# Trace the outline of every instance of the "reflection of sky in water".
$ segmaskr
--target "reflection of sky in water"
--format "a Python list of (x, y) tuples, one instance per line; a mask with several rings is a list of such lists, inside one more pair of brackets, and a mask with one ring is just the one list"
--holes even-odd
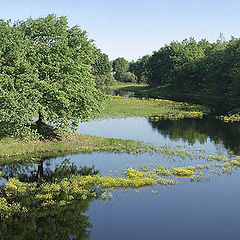
[(221, 143), (216, 144), (208, 138), (206, 142), (202, 145), (196, 138), (196, 142), (191, 146), (186, 141), (184, 142), (181, 138), (177, 140), (171, 140), (168, 136), (164, 136), (158, 131), (152, 127), (147, 118), (133, 117), (129, 117), (127, 118), (119, 118), (107, 119), (93, 120), (89, 122), (84, 123), (80, 123), (78, 130), (79, 133), (81, 133), (99, 136), (126, 139), (130, 139), (143, 141), (147, 143), (156, 145), (160, 146), (164, 145), (168, 145), (171, 147), (176, 147), (181, 148), (187, 150), (194, 149), (204, 149), (207, 154), (211, 154), (226, 153), (226, 149), (224, 147)]
[[(190, 184), (189, 181), (182, 182), (177, 186), (168, 187), (164, 186), (156, 186), (152, 188), (143, 188), (137, 194), (135, 190), (129, 190), (115, 193), (112, 201), (103, 203), (101, 200), (91, 202), (90, 207), (86, 214), (90, 217), (90, 221), (93, 226), (91, 230), (91, 239), (114, 239), (118, 240), (123, 239), (151, 239), (176, 240), (180, 239), (193, 240), (211, 240), (215, 239), (219, 240), (234, 239), (238, 239), (240, 232), (239, 223), (240, 217), (240, 210), (239, 206), (240, 198), (240, 189), (238, 186), (239, 172), (231, 176), (222, 176), (212, 179), (211, 182), (197, 183)], [(153, 194), (153, 190), (158, 192), (158, 194)]]
[(178, 157), (175, 158), (171, 157), (170, 158), (165, 155), (161, 154), (153, 154), (153, 155), (146, 153), (141, 154), (137, 155), (123, 153), (119, 154), (115, 153), (95, 153), (88, 154), (81, 154), (69, 155), (65, 157), (60, 157), (51, 159), (51, 168), (55, 168), (53, 167), (63, 161), (64, 159), (69, 158), (71, 163), (73, 163), (77, 166), (85, 166), (90, 167), (95, 166), (96, 169), (100, 170), (102, 175), (106, 175), (113, 174), (115, 170), (125, 170), (130, 167), (133, 168), (139, 168), (143, 164), (148, 164), (152, 168), (164, 164), (168, 165), (169, 167), (184, 166), (195, 165), (197, 161), (191, 160), (187, 158), (184, 160)]
[[(44, 161), (43, 168), (45, 170), (50, 169), (48, 170), (55, 171), (56, 166), (60, 166), (65, 159), (69, 159), (69, 163), (67, 165), (75, 164), (78, 168), (85, 166), (90, 167), (94, 166), (95, 168), (99, 170), (102, 175), (109, 175), (114, 174), (121, 175), (128, 168), (139, 168), (147, 164), (150, 169), (153, 169), (161, 165), (166, 165), (170, 168), (177, 167), (184, 167), (192, 165), (193, 166), (200, 162), (203, 164), (207, 162), (202, 159), (197, 161), (193, 158), (192, 160), (187, 157), (183, 159), (177, 156), (173, 156), (169, 157), (164, 154), (155, 154), (143, 153), (139, 154), (115, 153), (96, 152), (89, 154), (74, 154), (63, 157), (52, 158)], [(37, 170), (37, 163), (31, 163), (23, 165), (19, 164), (8, 165), (0, 167), (0, 169), (3, 173), (4, 176), (6, 172), (10, 172), (11, 169), (18, 169), (18, 173), (29, 173), (33, 170)]]
[[(181, 179), (180, 184), (173, 187), (166, 187), (158, 186), (141, 189), (138, 194), (133, 190), (115, 192), (112, 202), (101, 203), (101, 200), (92, 202), (87, 214), (90, 218), (90, 221), (93, 225), (91, 239), (162, 239), (166, 240), (185, 239), (197, 240), (208, 239), (238, 239), (240, 232), (238, 225), (240, 210), (238, 206), (240, 201), (240, 191), (237, 184), (239, 180), (240, 175), (239, 171), (234, 171), (231, 176), (223, 175), (212, 177), (210, 182), (190, 183), (190, 179)], [(169, 137), (165, 137), (152, 127), (146, 118), (127, 118), (125, 119), (113, 119), (95, 120), (88, 123), (81, 124), (78, 131), (82, 133), (110, 137), (141, 140), (147, 143), (159, 145), (167, 145), (187, 150), (196, 155), (200, 153), (213, 155), (220, 154), (227, 154), (227, 151), (221, 142), (216, 144), (208, 137), (206, 142), (202, 144), (197, 140), (192, 146), (180, 139), (172, 141)], [(100, 166), (101, 171), (107, 174), (112, 169), (125, 169), (125, 167), (136, 167), (144, 163), (151, 164), (165, 163), (171, 167), (211, 163), (194, 158), (193, 160), (174, 157), (169, 158), (165, 155), (154, 155), (144, 154), (137, 156), (122, 154), (93, 153), (88, 156), (76, 155), (71, 157), (71, 161), (83, 161), (87, 164), (91, 165)], [(158, 195), (153, 194), (152, 190), (158, 191)]]

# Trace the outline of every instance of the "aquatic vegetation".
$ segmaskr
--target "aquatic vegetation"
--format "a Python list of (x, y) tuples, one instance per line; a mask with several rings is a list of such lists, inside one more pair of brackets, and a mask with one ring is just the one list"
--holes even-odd
[(167, 176), (167, 177), (171, 175), (171, 171), (168, 169), (166, 168), (168, 167), (162, 166), (160, 167), (155, 169), (154, 172), (158, 175)]
[(172, 170), (172, 174), (178, 177), (192, 177), (190, 178), (194, 177), (195, 167), (189, 167), (187, 168), (173, 168)]
[(189, 166), (185, 168), (173, 168), (172, 170), (168, 169), (168, 167), (164, 165), (159, 167), (153, 170), (153, 173), (157, 173), (155, 174), (160, 175), (168, 177), (172, 175), (174, 175), (176, 177), (194, 177), (195, 171), (198, 168), (195, 166)]
[[(88, 209), (90, 200), (73, 201), (66, 206), (62, 206), (60, 205), (56, 208), (31, 208), (31, 211), (25, 212), (15, 211), (19, 213), (13, 214), (14, 212), (10, 205), (2, 199), (0, 201), (0, 208), (7, 205), (7, 209), (9, 206), (9, 215), (4, 218), (4, 214), (6, 211), (2, 212), (0, 209), (0, 239), (42, 239), (70, 239), (65, 236), (70, 236), (74, 239), (90, 239), (90, 230), (92, 225), (89, 220), (89, 218), (85, 213)], [(15, 204), (12, 205), (15, 207)]]
[(159, 152), (163, 153), (169, 156), (169, 157), (174, 155), (177, 156), (182, 157), (180, 158), (185, 159), (186, 157), (190, 157), (188, 158), (193, 159), (193, 153), (192, 155), (189, 151), (181, 149), (176, 148), (174, 149), (171, 148), (167, 145), (165, 145), (160, 147)]
[(130, 168), (128, 168), (126, 172), (127, 177), (131, 179), (142, 178), (143, 178), (147, 177), (147, 173), (143, 172)]
[(233, 168), (240, 168), (240, 160), (238, 159), (233, 159), (235, 160), (231, 160), (227, 162), (226, 162), (219, 164), (221, 163), (216, 163), (212, 166), (216, 168), (211, 171), (213, 173), (218, 173), (220, 176), (221, 172), (219, 172), (219, 169), (221, 169), (223, 174), (228, 174), (228, 175), (232, 173)]
[(209, 169), (210, 167), (210, 165), (208, 164), (205, 165), (197, 164), (196, 169)]
[(210, 177), (209, 173), (208, 175), (201, 171), (197, 173), (194, 175), (194, 178), (191, 178), (191, 182), (197, 182), (210, 181)]
[(240, 113), (234, 113), (236, 114), (232, 114), (228, 116), (226, 116), (222, 115), (217, 117), (217, 119), (219, 119), (225, 122), (225, 123), (229, 123), (240, 122)]
[(191, 111), (189, 112), (185, 111), (187, 112), (177, 114), (173, 112), (166, 113), (165, 115), (156, 116), (152, 116), (148, 119), (152, 122), (156, 122), (162, 120), (178, 120), (186, 118), (193, 118), (191, 119), (201, 118), (199, 119), (203, 118), (204, 114), (203, 112), (197, 111)]
[(231, 173), (233, 168), (235, 167), (236, 168), (240, 168), (240, 161), (238, 160), (232, 160), (222, 165), (221, 168), (222, 168), (224, 173)]
[(53, 209), (66, 206), (75, 200), (84, 200), (96, 198), (100, 196), (103, 198), (111, 197), (112, 195), (106, 192), (107, 190), (112, 191), (119, 188), (123, 189), (132, 188), (139, 188), (147, 186), (151, 186), (156, 184), (165, 185), (174, 185), (177, 181), (170, 179), (164, 179), (157, 176), (154, 171), (150, 172), (144, 172), (130, 168), (126, 170), (125, 177), (101, 176), (100, 174), (83, 176), (72, 176), (68, 179), (59, 179), (52, 182), (44, 182), (38, 185), (36, 182), (30, 183), (22, 182), (17, 179), (12, 178), (1, 188), (0, 195), (0, 218), (2, 219), (11, 218), (16, 215), (21, 215), (28, 214), (32, 211), (41, 211), (44, 209)]
[(208, 161), (214, 161), (214, 160), (218, 161), (222, 161), (226, 162), (229, 161), (228, 157), (221, 155), (215, 155), (217, 156), (211, 155), (206, 155), (206, 156), (202, 154), (199, 154), (199, 158), (202, 158), (207, 160)]
[(189, 166), (188, 165), (187, 170), (190, 170), (194, 172), (196, 169), (196, 167), (194, 166)]
[(149, 171), (150, 168), (149, 168), (148, 164), (142, 164), (140, 168), (140, 170), (144, 172)]
[[(3, 185), (0, 191), (0, 219), (6, 220), (14, 218), (16, 216), (23, 216), (31, 214), (36, 214), (38, 215), (45, 211), (53, 211), (60, 208), (67, 207), (75, 201), (81, 201), (101, 198), (104, 200), (111, 200), (113, 196), (112, 191), (119, 189), (128, 189), (130, 188), (137, 189), (150, 186), (159, 185), (173, 185), (177, 183), (176, 178), (190, 178), (190, 180), (198, 182), (203, 181), (209, 181), (210, 177), (211, 176), (206, 173), (208, 169), (213, 174), (220, 174), (220, 170), (225, 174), (231, 174), (233, 168), (240, 168), (240, 158), (238, 155), (235, 159), (225, 162), (224, 162), (224, 158), (219, 158), (219, 156), (211, 156), (211, 159), (221, 159), (223, 163), (218, 163), (219, 161), (211, 166), (208, 164), (197, 164), (196, 166), (178, 167), (171, 169), (166, 165), (158, 166), (151, 170), (151, 167), (146, 164), (141, 165), (140, 169), (127, 168), (122, 177), (112, 175), (110, 176), (103, 176), (98, 173), (90, 175), (70, 175), (66, 178), (53, 178), (52, 182), (23, 182), (18, 179), (14, 178), (9, 179), (7, 183)], [(157, 194), (159, 192), (152, 190), (153, 194)], [(168, 178), (171, 176), (176, 177), (172, 179)], [(166, 178), (159, 177), (161, 176)]]
[[(238, 167), (240, 168), (240, 160), (232, 160), (228, 163), (233, 166)], [(227, 163), (226, 162), (226, 164), (227, 164)]]
[(224, 174), (228, 174), (228, 175), (232, 173), (232, 170), (233, 166), (229, 164), (226, 164), (221, 167)]

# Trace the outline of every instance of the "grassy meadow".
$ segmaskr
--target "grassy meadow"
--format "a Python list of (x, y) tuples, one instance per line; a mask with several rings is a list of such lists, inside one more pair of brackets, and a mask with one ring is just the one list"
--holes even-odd
[(104, 108), (102, 112), (97, 115), (98, 118), (117, 117), (151, 117), (155, 116), (161, 119), (169, 119), (176, 120), (174, 119), (193, 118), (201, 118), (209, 111), (205, 107), (198, 105), (190, 104), (182, 102), (177, 102), (169, 100), (157, 99), (148, 99), (142, 98), (144, 99), (132, 98), (126, 98), (119, 96), (110, 96), (108, 100), (104, 104)]

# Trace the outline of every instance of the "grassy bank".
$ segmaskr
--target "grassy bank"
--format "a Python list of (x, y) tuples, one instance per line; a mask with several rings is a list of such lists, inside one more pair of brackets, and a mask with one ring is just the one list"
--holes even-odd
[[(152, 151), (154, 147), (147, 146), (140, 142), (129, 140), (114, 139), (78, 134), (71, 134), (67, 137), (61, 137), (61, 141), (47, 140), (43, 141), (37, 140), (27, 142), (14, 138), (5, 138), (0, 140), (0, 164), (6, 164), (10, 162), (36, 160), (65, 155), (73, 153), (101, 151), (116, 152), (131, 152), (133, 153), (141, 151)], [(154, 115), (153, 119), (159, 120), (160, 118), (169, 119), (194, 118), (200, 118), (203, 116), (205, 109), (201, 106), (178, 102), (168, 101), (170, 100), (146, 99), (142, 100), (135, 98), (126, 99), (122, 97), (110, 97), (105, 103), (105, 109), (96, 117), (116, 117), (139, 116), (149, 117)]]
[(137, 96), (144, 97), (158, 98), (165, 99), (169, 99), (179, 101), (185, 101), (199, 104), (206, 105), (220, 112), (222, 108), (223, 111), (239, 112), (239, 108), (240, 98), (233, 98), (222, 96), (215, 96), (209, 93), (190, 93), (183, 91), (185, 89), (177, 88), (169, 84), (167, 85), (154, 87), (150, 87), (145, 84), (138, 85), (140, 84), (120, 84), (118, 85), (114, 85), (109, 87), (109, 91), (118, 91), (116, 92), (127, 91), (134, 92)]
[(127, 99), (123, 97), (117, 96), (113, 96), (105, 102), (104, 110), (96, 116), (99, 117), (123, 117), (136, 116), (149, 117), (153, 116), (158, 119), (169, 119), (176, 120), (174, 119), (193, 118), (201, 118), (208, 111), (205, 107), (198, 105), (191, 104), (180, 102), (176, 102), (168, 100), (156, 99), (147, 99), (129, 98)]
[(145, 84), (121, 84), (117, 85), (114, 85), (109, 87), (110, 90), (119, 91), (129, 91), (133, 92), (137, 95), (141, 96), (142, 97), (148, 97), (165, 99), (178, 100), (185, 101), (189, 100), (193, 100), (197, 101), (198, 99), (202, 104), (201, 98), (208, 99), (213, 102), (223, 100), (223, 98), (217, 96), (213, 96), (208, 94), (203, 94), (197, 93), (199, 94), (185, 92), (184, 89), (178, 88), (175, 87), (169, 84), (161, 86), (151, 87)]
[(42, 159), (76, 153), (82, 153), (98, 151), (113, 152), (120, 152), (135, 153), (145, 151), (151, 151), (155, 148), (138, 141), (117, 139), (108, 138), (79, 134), (72, 134), (68, 137), (64, 138), (60, 141), (33, 141), (25, 142), (17, 139), (11, 138), (5, 138), (0, 141), (0, 164), (5, 164), (18, 161), (36, 161)]

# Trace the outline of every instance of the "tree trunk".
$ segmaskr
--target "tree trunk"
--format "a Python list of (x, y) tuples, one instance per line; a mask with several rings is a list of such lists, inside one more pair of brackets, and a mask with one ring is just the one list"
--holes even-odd
[(44, 161), (40, 161), (40, 163), (38, 163), (37, 178), (38, 179), (40, 179), (44, 177), (43, 162)]
[(37, 123), (39, 126), (43, 124), (43, 117), (40, 110), (39, 109), (38, 115), (39, 113), (38, 117), (40, 118), (38, 118)]

